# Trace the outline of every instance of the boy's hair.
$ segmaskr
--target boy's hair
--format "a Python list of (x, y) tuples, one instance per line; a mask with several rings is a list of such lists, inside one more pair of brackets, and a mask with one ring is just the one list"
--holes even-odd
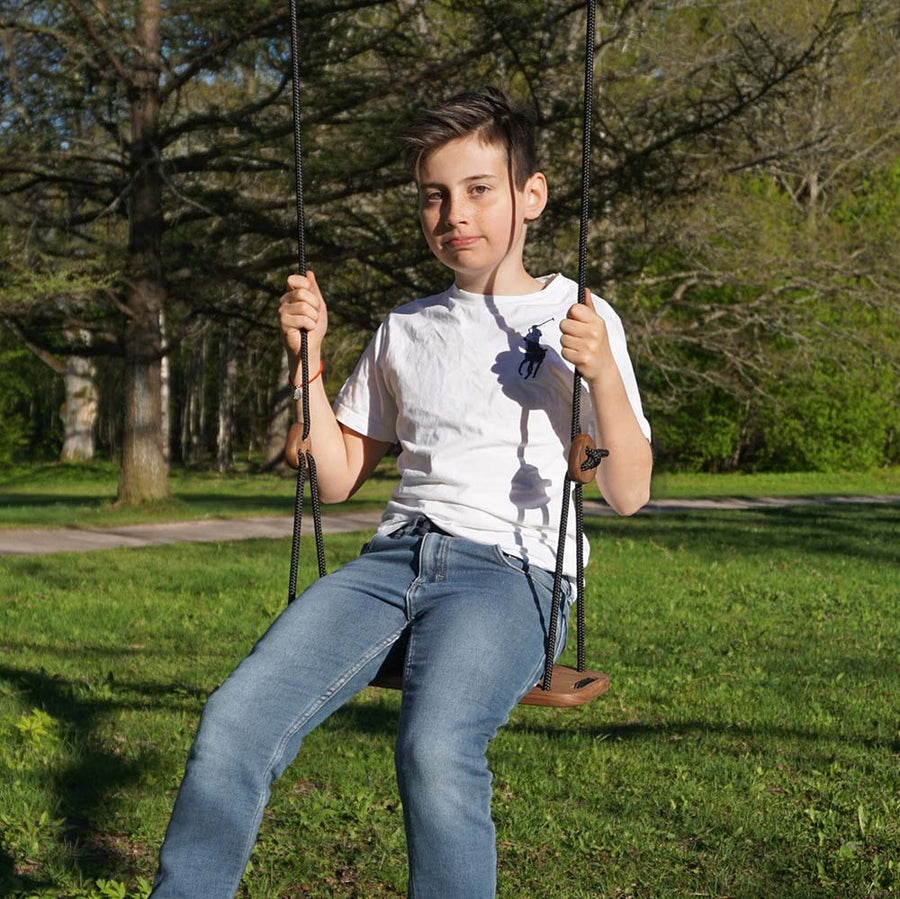
[(505, 146), (515, 187), (521, 189), (528, 178), (537, 171), (534, 130), (534, 117), (530, 108), (514, 108), (507, 96), (498, 88), (489, 87), (481, 91), (466, 91), (458, 94), (436, 108), (421, 111), (401, 137), (407, 156), (407, 161), (414, 177), (418, 175), (419, 167), (429, 154), (455, 139), (471, 135), (479, 137), (484, 144)]

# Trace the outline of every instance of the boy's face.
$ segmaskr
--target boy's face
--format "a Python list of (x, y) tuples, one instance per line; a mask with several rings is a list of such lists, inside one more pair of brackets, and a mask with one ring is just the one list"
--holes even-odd
[(525, 293), (523, 276), (527, 279), (522, 260), (526, 222), (540, 215), (546, 203), (546, 180), (540, 172), (532, 175), (521, 190), (514, 186), (505, 146), (485, 144), (475, 135), (456, 139), (431, 152), (420, 165), (417, 174), (421, 223), (427, 243), (437, 258), (455, 272), (458, 287), (480, 293)]

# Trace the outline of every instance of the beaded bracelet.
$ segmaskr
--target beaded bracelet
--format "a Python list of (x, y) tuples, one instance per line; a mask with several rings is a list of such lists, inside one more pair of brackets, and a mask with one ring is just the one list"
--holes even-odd
[(299, 399), (302, 394), (303, 389), (322, 375), (324, 368), (324, 361), (320, 361), (320, 365), (317, 372), (307, 381), (305, 385), (296, 385), (290, 382), (290, 385), (293, 389), (293, 399), (295, 400)]

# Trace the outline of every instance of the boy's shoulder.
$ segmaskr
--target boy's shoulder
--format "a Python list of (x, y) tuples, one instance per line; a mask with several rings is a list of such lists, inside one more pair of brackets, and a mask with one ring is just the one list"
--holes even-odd
[(451, 291), (451, 287), (440, 292), (405, 302), (391, 310), (385, 318), (386, 321), (395, 316), (408, 316), (433, 309), (438, 308), (446, 308)]

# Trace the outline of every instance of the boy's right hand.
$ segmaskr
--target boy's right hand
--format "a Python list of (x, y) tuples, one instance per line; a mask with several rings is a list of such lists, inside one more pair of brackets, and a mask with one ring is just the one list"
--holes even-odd
[(311, 367), (317, 367), (321, 357), (321, 347), (327, 328), (327, 308), (312, 270), (308, 270), (305, 276), (297, 274), (290, 275), (287, 280), (288, 291), (280, 298), (279, 316), (283, 337), (288, 350), (296, 356), (300, 355), (301, 339), (301, 330), (308, 331), (308, 348)]

